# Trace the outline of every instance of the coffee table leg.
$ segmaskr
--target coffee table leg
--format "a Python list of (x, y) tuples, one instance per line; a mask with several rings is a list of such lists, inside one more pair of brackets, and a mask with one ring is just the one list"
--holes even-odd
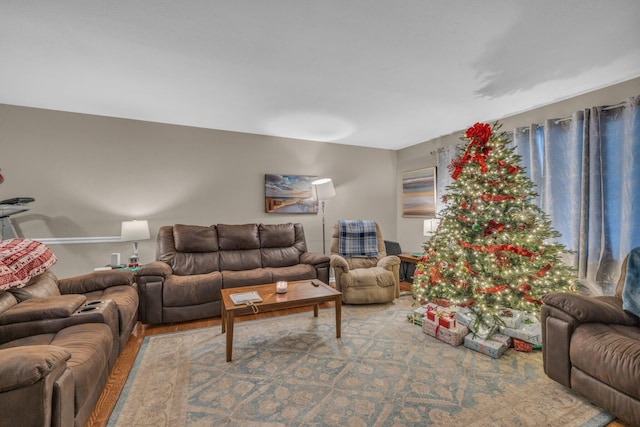
[(314, 317), (318, 317), (319, 313), (319, 304), (315, 304), (313, 305), (314, 311)]
[(226, 330), (226, 311), (224, 305), (224, 303), (221, 303), (221, 333), (224, 334)]
[(341, 299), (341, 294), (336, 297), (335, 305), (336, 325), (336, 337), (339, 338), (341, 337), (341, 304), (342, 306)]
[(233, 339), (234, 319), (234, 315), (233, 311), (227, 311), (226, 314), (227, 331), (226, 332), (226, 362), (230, 362), (232, 359), (232, 347)]

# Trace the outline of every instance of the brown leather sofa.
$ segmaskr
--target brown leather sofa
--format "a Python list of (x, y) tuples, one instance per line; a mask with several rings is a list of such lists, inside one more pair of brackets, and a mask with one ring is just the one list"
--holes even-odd
[(553, 293), (543, 296), (542, 317), (543, 361), (545, 373), (550, 378), (571, 389), (618, 418), (634, 426), (640, 426), (640, 320), (633, 315), (623, 311), (621, 295), (626, 273), (626, 260), (614, 296), (598, 296), (592, 297), (567, 293)]
[(150, 324), (178, 322), (211, 317), (220, 315), (220, 289), (270, 283), (282, 280), (290, 281), (316, 279), (329, 283), (329, 257), (323, 254), (308, 252), (302, 224), (287, 223), (283, 224), (251, 224), (233, 225), (221, 224), (208, 226), (186, 225), (163, 226), (158, 231), (156, 261), (141, 266), (137, 272), (140, 297), (139, 321)]
[(138, 295), (133, 272), (121, 270), (95, 272), (72, 278), (58, 280), (50, 270), (32, 278), (25, 287), (0, 292), (0, 426), (85, 426), (105, 385), (110, 372), (137, 322)]

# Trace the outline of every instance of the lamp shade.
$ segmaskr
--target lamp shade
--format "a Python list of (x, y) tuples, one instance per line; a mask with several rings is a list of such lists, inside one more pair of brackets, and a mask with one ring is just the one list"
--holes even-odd
[(438, 227), (440, 220), (438, 219), (426, 219), (428, 220), (424, 220), (423, 229), (423, 235), (425, 236), (429, 236), (433, 235), (436, 231)]
[(333, 184), (332, 180), (329, 178), (322, 178), (312, 182), (316, 189), (317, 198), (321, 201), (329, 199), (335, 196), (336, 194)]
[(121, 231), (121, 241), (137, 241), (146, 240), (150, 238), (150, 233), (148, 223), (148, 221), (144, 220), (138, 221), (138, 220), (131, 221), (123, 221)]

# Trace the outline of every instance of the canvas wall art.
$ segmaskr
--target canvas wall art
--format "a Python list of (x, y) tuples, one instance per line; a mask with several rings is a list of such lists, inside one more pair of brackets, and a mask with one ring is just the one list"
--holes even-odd
[(402, 213), (403, 217), (421, 217), (434, 218), (436, 214), (436, 167), (431, 167), (422, 169), (405, 172), (402, 175)]
[(303, 214), (316, 214), (318, 211), (318, 202), (311, 183), (318, 178), (317, 176), (301, 175), (287, 175), (265, 174), (265, 213), (272, 213)]

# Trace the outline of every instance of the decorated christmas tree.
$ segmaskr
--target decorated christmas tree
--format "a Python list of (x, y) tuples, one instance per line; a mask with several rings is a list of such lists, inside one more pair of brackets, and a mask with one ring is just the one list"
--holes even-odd
[(466, 131), (463, 139), (468, 143), (449, 167), (453, 180), (443, 199), (445, 207), (439, 216), (441, 220), (436, 233), (425, 245), (425, 250), (414, 276), (413, 293), (419, 303), (446, 301), (450, 304), (470, 307), (480, 325), (491, 326), (500, 323), (499, 314), (507, 308), (539, 314), (542, 296), (546, 293), (560, 291), (574, 291), (577, 281), (575, 271), (562, 262), (562, 255), (567, 252), (564, 246), (553, 241), (561, 235), (552, 228), (548, 217), (533, 201), (537, 195), (532, 181), (526, 177), (520, 165), (520, 158), (508, 144), (506, 133), (499, 133), (500, 126), (477, 123)]

